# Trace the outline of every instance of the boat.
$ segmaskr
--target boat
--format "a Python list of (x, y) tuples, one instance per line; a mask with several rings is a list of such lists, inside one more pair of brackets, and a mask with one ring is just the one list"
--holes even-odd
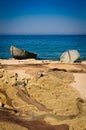
[(60, 61), (64, 63), (72, 63), (79, 59), (80, 57), (80, 55), (78, 51), (76, 50), (69, 50), (63, 53), (62, 54), (60, 58)]
[(37, 57), (37, 53), (32, 53), (25, 50), (20, 49), (15, 47), (16, 46), (11, 46), (10, 48), (11, 56), (12, 54), (13, 58), (18, 59), (22, 59), (35, 58)]

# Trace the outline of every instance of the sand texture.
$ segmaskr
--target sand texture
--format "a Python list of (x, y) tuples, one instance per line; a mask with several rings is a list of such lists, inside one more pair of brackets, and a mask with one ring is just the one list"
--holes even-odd
[(9, 60), (0, 60), (0, 130), (39, 130), (85, 130), (86, 128), (86, 74), (86, 64), (79, 63), (69, 64), (62, 64), (57, 61), (38, 61), (33, 59), (31, 60), (22, 60), (18, 61), (18, 60), (11, 59)]

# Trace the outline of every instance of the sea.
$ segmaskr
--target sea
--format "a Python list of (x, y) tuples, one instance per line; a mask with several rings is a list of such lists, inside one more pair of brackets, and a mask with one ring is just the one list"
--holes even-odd
[(42, 60), (59, 60), (62, 53), (68, 50), (78, 50), (78, 51), (80, 54), (80, 60), (86, 60), (86, 35), (0, 35), (0, 59), (7, 59), (12, 58), (12, 56), (10, 52), (10, 46), (12, 45), (17, 47), (18, 48), (29, 51), (30, 52), (36, 52), (37, 54), (37, 59)]

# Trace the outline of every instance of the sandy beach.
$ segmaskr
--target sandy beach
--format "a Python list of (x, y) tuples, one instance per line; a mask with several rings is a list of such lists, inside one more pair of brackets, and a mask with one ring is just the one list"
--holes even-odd
[(9, 130), (15, 130), (13, 129), (22, 130), (38, 130), (36, 129), (45, 130), (85, 130), (86, 128), (86, 61), (79, 62), (71, 64), (65, 64), (58, 62), (60, 61), (44, 60), (34, 60), (36, 59), (18, 60), (12, 59), (6, 60), (2, 60), (1, 58), (0, 63), (0, 130), (4, 129)]
[(0, 0), (0, 130), (86, 130), (86, 0)]
[(82, 98), (86, 98), (86, 74), (85, 73), (79, 74), (80, 73), (76, 74), (75, 73), (73, 74), (75, 79), (74, 81), (76, 82), (72, 83), (72, 86), (80, 92)]

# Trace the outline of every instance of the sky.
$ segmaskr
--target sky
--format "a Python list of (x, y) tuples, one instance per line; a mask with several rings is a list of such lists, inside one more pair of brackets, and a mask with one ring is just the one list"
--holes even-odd
[(86, 34), (86, 0), (0, 0), (0, 34)]

